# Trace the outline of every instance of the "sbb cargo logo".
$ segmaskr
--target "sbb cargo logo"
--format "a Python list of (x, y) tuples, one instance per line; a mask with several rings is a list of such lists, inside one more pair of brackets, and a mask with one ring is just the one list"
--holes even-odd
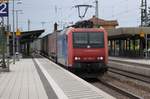
[(7, 17), (8, 15), (8, 2), (5, 1), (7, 0), (0, 0), (0, 17)]

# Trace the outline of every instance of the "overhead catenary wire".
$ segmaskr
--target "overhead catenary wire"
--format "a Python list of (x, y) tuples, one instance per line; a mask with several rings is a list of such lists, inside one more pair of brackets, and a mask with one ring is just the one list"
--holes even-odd
[[(132, 9), (134, 9), (135, 11), (136, 7), (135, 8), (130, 8), (124, 11), (117, 12), (115, 9), (116, 8), (116, 5), (115, 6), (112, 6), (114, 8), (114, 11), (113, 11), (114, 13), (112, 13), (112, 15), (109, 16), (107, 16), (107, 18), (112, 18), (113, 20), (115, 18), (121, 16), (123, 17), (132, 12), (132, 11), (131, 11)], [(68, 19), (71, 19), (71, 17), (74, 17), (72, 15), (74, 15), (74, 12), (76, 13), (75, 11), (72, 10), (73, 8), (71, 7), (71, 11), (70, 11), (70, 14), (67, 15), (67, 16), (65, 16), (65, 18), (63, 18), (62, 20), (68, 20)], [(127, 6), (129, 4), (125, 3), (127, 1), (121, 0), (121, 1), (115, 1), (115, 4), (117, 2), (117, 3), (120, 3), (117, 6), (119, 6), (120, 4), (126, 4), (124, 6)], [(89, 4), (92, 1), (92, 2), (96, 0), (87, 0), (87, 1), (85, 1), (82, 4)], [(78, 2), (78, 0), (74, 0), (73, 3)], [(110, 6), (109, 8), (111, 8)], [(128, 8), (128, 7), (127, 7)], [(130, 10), (131, 9), (131, 10)], [(117, 13), (116, 12), (117, 12)], [(90, 13), (91, 14), (91, 13)]]
[[(121, 0), (113, 0), (113, 2), (111, 3), (106, 3), (107, 2), (111, 2), (108, 0), (99, 0), (100, 2), (100, 9), (99, 7), (100, 18), (102, 18), (125, 20), (121, 17), (124, 17), (131, 14), (130, 13), (134, 12), (129, 10), (132, 9), (130, 10), (134, 9), (135, 11), (137, 6), (137, 10), (139, 10), (138, 6), (139, 7), (140, 7), (139, 4), (138, 5), (139, 1), (139, 0), (137, 1), (138, 3), (135, 2), (136, 4), (133, 6), (129, 6), (128, 4), (132, 5), (130, 3), (130, 1), (135, 1), (133, 0), (127, 0), (129, 1)], [(66, 23), (71, 21), (75, 22), (79, 20), (80, 20), (77, 15), (77, 9), (73, 8), (74, 5), (79, 4), (89, 4), (94, 5), (94, 1), (96, 0), (74, 0), (68, 1), (70, 2), (66, 4), (60, 3), (62, 4), (58, 4), (56, 1), (50, 0), (49, 1), (49, 5), (48, 3), (49, 8), (53, 8), (52, 9), (48, 9), (49, 13), (50, 12), (52, 13), (48, 15), (50, 15), (49, 20), (49, 21), (53, 21), (55, 17), (52, 17), (54, 12), (54, 6), (57, 5), (60, 9), (61, 7), (61, 12), (59, 11), (60, 12), (58, 16), (59, 16), (59, 23), (60, 21), (64, 23), (66, 22)], [(26, 2), (23, 4), (23, 8), (25, 9), (29, 9), (34, 5), (30, 2)], [(95, 11), (94, 13), (94, 8), (93, 8), (89, 10), (86, 16), (86, 18), (88, 18), (94, 15)], [(32, 20), (33, 24), (37, 24), (41, 26), (41, 21), (44, 21), (44, 23), (47, 19), (44, 20), (44, 17), (42, 20), (42, 17), (40, 21), (36, 23), (34, 19)], [(26, 16), (20, 16), (25, 19), (27, 16), (27, 18), (30, 17), (29, 14)], [(28, 13), (26, 10), (23, 12), (27, 14)], [(47, 5), (42, 7), (44, 9)], [(120, 9), (118, 11), (118, 8), (122, 8)], [(68, 0), (65, 0), (62, 2), (66, 1)], [(40, 12), (42, 10), (41, 8)], [(113, 7), (113, 12), (112, 10)], [(31, 9), (34, 10), (36, 9)], [(109, 13), (104, 13), (107, 12)], [(45, 0), (47, 1), (49, 0)], [(104, 1), (105, 3), (103, 3)], [(133, 8), (134, 6), (135, 8)], [(137, 15), (136, 17), (138, 17)], [(23, 23), (25, 23), (24, 21)], [(68, 13), (65, 13), (66, 12)]]
[[(127, 19), (130, 19), (131, 17), (129, 17), (131, 13), (132, 14), (134, 10), (134, 12), (136, 12), (136, 15), (141, 16), (139, 15), (139, 11), (141, 11), (139, 10), (139, 6), (138, 5), (133, 7), (128, 7), (128, 3), (124, 4), (124, 6), (126, 6), (126, 9), (122, 11), (120, 11), (118, 12), (118, 10), (116, 10), (116, 8), (118, 9), (117, 7), (113, 6), (108, 9), (111, 9), (112, 13), (111, 13), (112, 15), (110, 15), (108, 16), (108, 13), (106, 13), (104, 11), (100, 13), (104, 13), (102, 14), (104, 16), (104, 18), (106, 18), (106, 19), (118, 19), (119, 22), (120, 20), (127, 20)], [(107, 14), (107, 17), (106, 14)], [(129, 16), (127, 17), (127, 16)], [(121, 1), (122, 2), (122, 1)], [(138, 18), (139, 18), (139, 17)], [(137, 18), (136, 18), (137, 19)], [(135, 20), (134, 20), (135, 21)]]

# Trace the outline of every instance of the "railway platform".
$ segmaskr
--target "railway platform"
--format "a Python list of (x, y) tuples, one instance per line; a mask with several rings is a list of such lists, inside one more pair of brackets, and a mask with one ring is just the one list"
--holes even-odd
[(99, 89), (85, 81), (71, 73), (54, 63), (45, 58), (37, 57), (35, 58), (24, 58), (19, 60), (21, 61), (17, 61), (15, 65), (13, 64), (10, 65), (10, 72), (0, 72), (0, 99), (115, 99), (115, 98), (103, 91)]
[(37, 71), (32, 60), (33, 59), (21, 59), (21, 60), (14, 65), (15, 64), (10, 64), (10, 72), (0, 72), (0, 99), (48, 99), (48, 98), (45, 91)]

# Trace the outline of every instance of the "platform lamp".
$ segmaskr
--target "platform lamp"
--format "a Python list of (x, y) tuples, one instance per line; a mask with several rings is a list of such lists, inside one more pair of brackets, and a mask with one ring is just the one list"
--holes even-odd
[[(15, 30), (15, 0), (12, 0), (13, 4), (13, 9), (12, 7), (13, 13), (12, 11), (13, 21), (13, 64), (15, 64), (16, 57), (15, 48), (15, 40), (16, 42), (15, 37), (16, 39)], [(17, 4), (21, 4), (23, 2), (20, 0), (16, 0), (18, 1)]]

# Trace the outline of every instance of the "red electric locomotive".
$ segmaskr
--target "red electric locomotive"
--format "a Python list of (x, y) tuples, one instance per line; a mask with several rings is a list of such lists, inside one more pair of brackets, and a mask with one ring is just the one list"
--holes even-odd
[(107, 32), (102, 28), (75, 28), (71, 27), (61, 32), (57, 33), (56, 38), (57, 49), (56, 53), (57, 58), (56, 58), (58, 63), (61, 64), (70, 70), (80, 75), (81, 76), (95, 77), (100, 74), (104, 74), (107, 70), (108, 56), (108, 51), (107, 36)]

